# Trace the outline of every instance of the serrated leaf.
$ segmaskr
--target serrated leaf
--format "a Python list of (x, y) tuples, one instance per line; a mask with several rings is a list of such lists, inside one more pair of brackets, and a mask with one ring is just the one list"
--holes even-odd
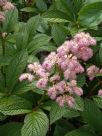
[(79, 13), (79, 19), (78, 19), (81, 24), (86, 26), (89, 27), (95, 26), (102, 22), (102, 2), (97, 2), (95, 3), (89, 4), (83, 7), (82, 8)]
[(47, 45), (51, 38), (48, 36), (44, 34), (37, 34), (33, 39), (28, 45), (27, 48), (29, 53), (30, 53), (34, 51), (35, 51), (35, 48), (37, 50), (38, 49), (45, 45)]
[(30, 112), (32, 108), (32, 104), (28, 101), (20, 97), (14, 96), (10, 96), (8, 97), (4, 97), (0, 99), (0, 112), (4, 114), (5, 115), (16, 115), (20, 114), (29, 113)]
[(71, 1), (69, 0), (64, 1), (66, 0), (55, 0), (56, 2), (56, 4), (57, 8), (67, 14), (69, 20), (72, 21), (74, 20), (74, 16), (75, 12), (73, 15), (73, 13), (74, 8)]
[(29, 38), (29, 40), (30, 42), (35, 33), (41, 22), (41, 18), (38, 14), (37, 16), (31, 17), (28, 21), (26, 25), (28, 32)]
[(85, 100), (84, 112), (83, 110), (82, 115), (82, 116), (85, 122), (86, 122), (94, 128), (97, 132), (101, 132), (102, 126), (102, 113), (98, 108), (96, 104), (91, 100)]
[(57, 23), (64, 22), (69, 22), (68, 17), (66, 14), (58, 10), (51, 10), (47, 11), (44, 15), (43, 13), (43, 18), (49, 22), (53, 22), (56, 23), (59, 22)]
[(20, 94), (27, 92), (31, 90), (34, 90), (35, 82), (30, 83), (28, 82), (20, 82), (22, 83), (18, 83), (15, 87), (13, 91), (13, 94), (17, 94), (15, 95)]
[(18, 10), (15, 8), (6, 12), (6, 19), (4, 23), (3, 24), (3, 31), (8, 33), (13, 31), (16, 24), (17, 24), (18, 18)]
[(95, 102), (98, 106), (100, 108), (102, 108), (102, 97), (101, 96), (97, 96), (93, 98)]
[(12, 123), (8, 123), (1, 126), (0, 127), (0, 135), (3, 136), (21, 136), (21, 129), (23, 124), (21, 123), (14, 122), (16, 123), (14, 123), (13, 121)]
[(77, 84), (79, 87), (83, 87), (84, 83), (85, 85), (86, 78), (84, 74), (81, 74), (77, 76)]
[(67, 112), (63, 117), (70, 119), (71, 118), (80, 116), (80, 113), (78, 111), (71, 109), (67, 111)]
[(26, 27), (27, 26), (23, 26), (22, 31), (19, 32), (16, 36), (16, 42), (17, 50), (19, 51), (23, 49), (26, 49), (26, 47), (28, 44), (29, 36), (29, 32)]
[(31, 113), (26, 116), (24, 121), (24, 125), (22, 129), (22, 136), (46, 136), (47, 130), (48, 132), (49, 123), (48, 119), (46, 115), (43, 111), (39, 110), (37, 111), (33, 111), (35, 112)]
[(51, 36), (52, 34), (53, 39), (57, 45), (61, 45), (65, 40), (67, 35), (65, 28), (63, 26), (56, 24), (55, 23), (52, 27), (51, 32)]
[(73, 108), (73, 109), (81, 111), (85, 110), (84, 109), (84, 102), (82, 98), (78, 96), (76, 96), (75, 99), (75, 104)]
[(13, 88), (18, 80), (18, 79), (20, 75), (23, 71), (26, 65), (27, 61), (27, 59), (28, 55), (26, 50), (23, 50), (21, 51), (14, 56), (14, 57), (9, 64), (7, 68), (7, 75), (6, 73), (7, 81), (6, 79), (8, 91), (12, 91)]
[(54, 123), (56, 121), (61, 118), (62, 118), (63, 115), (67, 114), (68, 110), (67, 112), (68, 109), (66, 107), (62, 107), (60, 106), (55, 102), (51, 105), (50, 116), (50, 124)]

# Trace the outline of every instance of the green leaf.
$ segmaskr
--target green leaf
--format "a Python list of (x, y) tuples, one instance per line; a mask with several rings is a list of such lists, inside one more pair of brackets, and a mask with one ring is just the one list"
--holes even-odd
[(36, 3), (37, 8), (41, 11), (43, 12), (47, 10), (47, 5), (45, 1), (43, 0), (37, 0)]
[(12, 123), (8, 123), (1, 126), (0, 127), (0, 135), (3, 136), (21, 136), (21, 133), (22, 123), (18, 123), (16, 122), (14, 123), (13, 121)]
[(65, 107), (60, 107), (56, 102), (52, 104), (54, 105), (51, 106), (50, 115), (50, 122), (51, 124), (58, 120), (58, 119), (62, 118), (63, 115), (66, 114), (66, 110)]
[(36, 56), (32, 55), (29, 55), (28, 57), (28, 61), (26, 62), (30, 63), (39, 62), (39, 60)]
[(32, 104), (28, 101), (20, 97), (14, 96), (10, 96), (8, 97), (4, 97), (0, 99), (0, 112), (4, 114), (5, 115), (16, 115), (20, 114), (29, 113), (30, 112), (32, 108)]
[(61, 45), (65, 40), (67, 35), (67, 33), (65, 29), (62, 25), (56, 24), (55, 23), (52, 27), (51, 32), (51, 36), (52, 34), (53, 39), (57, 45)]
[(30, 42), (35, 33), (41, 22), (41, 18), (38, 14), (37, 16), (35, 16), (29, 19), (26, 26), (28, 31), (29, 39)]
[(34, 50), (35, 52), (35, 48), (37, 50), (43, 46), (48, 44), (51, 38), (48, 36), (44, 34), (37, 34), (33, 39), (28, 45), (27, 48), (29, 53), (33, 52)]
[(15, 87), (13, 91), (13, 94), (21, 94), (27, 92), (31, 90), (34, 90), (35, 83), (34, 82), (30, 83), (26, 82), (21, 82), (19, 83), (15, 86)]
[(99, 54), (101, 65), (102, 63), (102, 45), (100, 47)]
[(28, 58), (27, 51), (25, 50), (20, 51), (18, 54), (16, 54), (9, 64), (7, 68), (7, 75), (6, 73), (7, 79), (7, 85), (8, 91), (12, 91), (13, 88), (18, 80), (18, 79), (20, 75), (23, 71), (26, 65), (27, 61), (27, 56)]
[(6, 116), (1, 113), (0, 114), (0, 121), (2, 121), (6, 119), (8, 117)]
[(93, 3), (98, 2), (102, 2), (102, 0), (85, 0), (85, 4)]
[(24, 121), (24, 125), (22, 129), (22, 136), (46, 136), (47, 130), (48, 132), (49, 123), (48, 119), (46, 115), (43, 111), (39, 110), (37, 111), (33, 111), (35, 112), (31, 113), (26, 116)]
[(37, 10), (37, 9), (30, 7), (26, 7), (21, 9), (22, 12), (26, 12), (30, 13), (38, 11)]
[(96, 104), (91, 100), (85, 100), (84, 112), (83, 110), (82, 115), (82, 116), (85, 122), (86, 122), (94, 128), (97, 132), (101, 132), (102, 130), (101, 131), (102, 127), (102, 113), (98, 108)]
[(51, 124), (58, 120), (58, 119), (63, 118), (61, 117), (68, 113), (68, 107), (66, 108), (67, 107), (63, 107), (59, 106), (55, 101), (51, 106), (50, 115), (50, 124)]
[(56, 49), (56, 47), (53, 43), (49, 42), (48, 44), (44, 45), (43, 45), (38, 48), (37, 44), (34, 48), (33, 54), (35, 55), (41, 51), (42, 52), (43, 51), (52, 52), (50, 51), (55, 51)]
[(69, 0), (64, 1), (66, 0), (54, 0), (56, 1), (56, 5), (58, 9), (59, 10), (65, 13), (66, 15), (67, 13), (68, 18), (70, 21), (74, 21), (74, 13), (73, 12), (74, 8), (71, 1)]
[(22, 29), (23, 30), (19, 32), (16, 36), (16, 42), (17, 50), (19, 51), (23, 49), (26, 49), (28, 44), (29, 37), (29, 33), (25, 25)]
[(81, 24), (86, 26), (89, 27), (95, 26), (101, 23), (102, 21), (102, 2), (98, 2), (90, 4), (89, 4), (83, 7), (82, 8), (79, 13), (79, 19), (78, 19)]
[(71, 118), (80, 116), (79, 112), (75, 110), (71, 109), (69, 109), (65, 115), (63, 117), (70, 119)]
[(56, 122), (56, 124), (53, 136), (63, 136), (70, 131), (74, 129), (73, 125), (70, 123), (65, 119), (60, 119), (60, 120)]
[(101, 96), (97, 96), (93, 98), (98, 107), (102, 109), (102, 97)]
[(64, 136), (96, 136), (94, 134), (89, 131), (81, 130), (82, 129), (78, 129), (76, 130), (75, 130), (71, 132), (70, 132)]
[(1, 56), (0, 57), (0, 66), (5, 66), (9, 64), (11, 57)]
[(13, 31), (15, 27), (16, 23), (17, 25), (18, 17), (18, 11), (15, 7), (13, 10), (10, 10), (6, 12), (6, 19), (4, 23), (3, 24), (3, 31), (8, 33)]
[(48, 21), (51, 22), (58, 23), (65, 22), (69, 22), (68, 17), (66, 14), (58, 10), (51, 10), (47, 11), (47, 12), (43, 14), (43, 18)]
[(85, 75), (83, 74), (81, 74), (77, 76), (77, 84), (79, 87), (83, 87), (85, 83), (86, 79)]
[(84, 103), (82, 98), (78, 96), (76, 96), (75, 99), (75, 104), (73, 108), (73, 109), (81, 111), (85, 110), (84, 109)]

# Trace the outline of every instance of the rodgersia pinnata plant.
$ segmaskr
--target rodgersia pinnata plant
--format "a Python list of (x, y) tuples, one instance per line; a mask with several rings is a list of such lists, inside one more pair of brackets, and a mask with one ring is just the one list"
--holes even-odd
[(30, 0), (0, 0), (0, 136), (102, 136), (102, 23), (102, 2), (98, 0)]
[[(30, 82), (35, 81), (36, 81), (36, 86), (37, 88), (45, 90), (47, 95), (53, 100), (57, 102), (59, 105), (63, 107), (66, 103), (69, 107), (73, 107), (75, 103), (75, 101), (74, 97), (77, 96), (82, 96), (84, 92), (85, 91), (81, 88), (77, 86), (77, 82), (76, 80), (78, 75), (87, 71), (87, 75), (88, 75), (90, 80), (92, 80), (97, 73), (101, 73), (102, 70), (100, 70), (95, 66), (91, 66), (86, 70), (84, 67), (84, 63), (88, 63), (85, 61), (88, 61), (93, 55), (93, 51), (91, 48), (91, 46), (95, 46), (96, 45), (96, 41), (95, 38), (91, 37), (89, 33), (86, 33), (82, 32), (77, 34), (71, 40), (67, 41), (64, 42), (61, 46), (57, 48), (56, 52), (52, 52), (44, 59), (44, 63), (43, 61), (42, 64), (35, 62), (33, 64), (29, 64), (28, 67), (28, 69), (30, 73), (26, 73), (22, 74), (19, 78), (20, 81), (27, 80)], [(53, 69), (53, 73), (52, 71)]]

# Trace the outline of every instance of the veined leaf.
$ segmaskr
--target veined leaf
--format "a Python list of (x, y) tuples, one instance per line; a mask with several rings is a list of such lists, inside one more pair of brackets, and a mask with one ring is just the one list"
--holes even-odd
[(65, 107), (61, 107), (55, 102), (51, 105), (50, 116), (50, 124), (54, 123), (56, 121), (61, 118), (62, 118), (63, 115), (67, 114), (67, 109)]
[(51, 22), (57, 23), (58, 21), (58, 23), (63, 22), (69, 22), (68, 17), (66, 14), (58, 10), (51, 10), (47, 11), (47, 12), (43, 14), (43, 18), (48, 21)]
[(102, 97), (101, 96), (97, 96), (93, 98), (95, 102), (98, 106), (98, 107), (102, 109)]
[(84, 74), (81, 74), (77, 76), (77, 84), (79, 87), (83, 87), (83, 86), (85, 83), (86, 79)]
[(82, 8), (79, 13), (79, 19), (78, 19), (81, 24), (85, 26), (90, 27), (95, 26), (102, 22), (102, 2), (97, 2), (95, 3), (89, 4), (83, 7)]
[(7, 79), (7, 87), (9, 91), (12, 91), (13, 88), (18, 80), (18, 79), (20, 75), (23, 71), (26, 65), (27, 61), (27, 59), (28, 55), (26, 50), (22, 50), (22, 51), (15, 55), (15, 56), (11, 61), (8, 66), (7, 71), (7, 75), (6, 73)]
[(102, 113), (101, 112), (95, 103), (91, 100), (85, 100), (85, 104), (84, 108), (85, 106), (83, 113), (82, 111), (82, 116), (85, 122), (86, 122), (94, 128), (97, 132), (101, 132), (102, 126)]
[(14, 96), (10, 96), (8, 97), (4, 97), (0, 99), (0, 112), (4, 114), (5, 115), (16, 115), (20, 114), (29, 113), (30, 112), (32, 108), (32, 104), (28, 101), (20, 97)]
[(78, 96), (76, 96), (75, 99), (75, 104), (73, 108), (73, 109), (81, 111), (85, 110), (84, 109), (84, 102), (82, 98)]
[(48, 119), (46, 115), (43, 111), (39, 110), (37, 111), (35, 111), (31, 113), (26, 116), (24, 121), (24, 125), (22, 129), (22, 136), (46, 136), (46, 134), (48, 130), (49, 123)]
[[(66, 118), (75, 117), (79, 115), (78, 112), (72, 109), (69, 109), (68, 106), (62, 107), (61, 107), (55, 102), (54, 101), (51, 105), (50, 114), (50, 124), (51, 124), (60, 119), (63, 117), (68, 117)], [(75, 115), (75, 116), (74, 117), (74, 115)]]
[(6, 19), (4, 23), (3, 24), (3, 31), (8, 33), (13, 31), (16, 24), (17, 24), (18, 18), (18, 10), (15, 8), (11, 10), (6, 12)]
[(40, 24), (41, 20), (41, 18), (38, 14), (37, 16), (35, 16), (29, 19), (26, 26), (28, 30), (29, 40), (30, 42), (35, 33)]
[(26, 82), (20, 82), (22, 83), (18, 83), (15, 87), (13, 91), (14, 94), (21, 94), (27, 92), (31, 90), (34, 90), (35, 83), (34, 82), (30, 83)]
[(74, 8), (72, 4), (71, 0), (65, 0), (67, 1), (63, 0), (54, 0), (56, 1), (56, 5), (58, 9), (59, 10), (65, 13), (66, 14), (67, 14), (69, 20), (72, 21), (74, 20), (74, 16), (73, 9)]
[(55, 23), (52, 27), (51, 32), (53, 39), (57, 45), (61, 45), (65, 40), (67, 35), (67, 33), (64, 27), (60, 25), (56, 24)]
[[(30, 42), (29, 45), (27, 46), (28, 52), (30, 53), (36, 50), (35, 49), (37, 50), (37, 49), (39, 49), (41, 46), (43, 46), (43, 45), (47, 45), (51, 38), (50, 37), (44, 34), (38, 34), (33, 38), (33, 40)], [(37, 47), (35, 48), (35, 47)]]

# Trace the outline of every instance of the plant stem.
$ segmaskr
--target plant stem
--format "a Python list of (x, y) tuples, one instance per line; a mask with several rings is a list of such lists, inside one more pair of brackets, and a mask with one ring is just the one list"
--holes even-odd
[(33, 109), (34, 112), (36, 110), (41, 106), (46, 94), (46, 91), (44, 91), (44, 93), (41, 98), (38, 102), (38, 105), (34, 108)]
[(96, 83), (95, 85), (91, 90), (88, 96), (90, 97), (90, 95), (91, 97), (94, 91), (98, 86), (102, 84), (102, 80), (101, 82), (98, 78), (96, 78), (98, 81), (97, 85)]
[(91, 97), (94, 91), (100, 84), (99, 81), (91, 90), (88, 96), (90, 97), (90, 95)]

